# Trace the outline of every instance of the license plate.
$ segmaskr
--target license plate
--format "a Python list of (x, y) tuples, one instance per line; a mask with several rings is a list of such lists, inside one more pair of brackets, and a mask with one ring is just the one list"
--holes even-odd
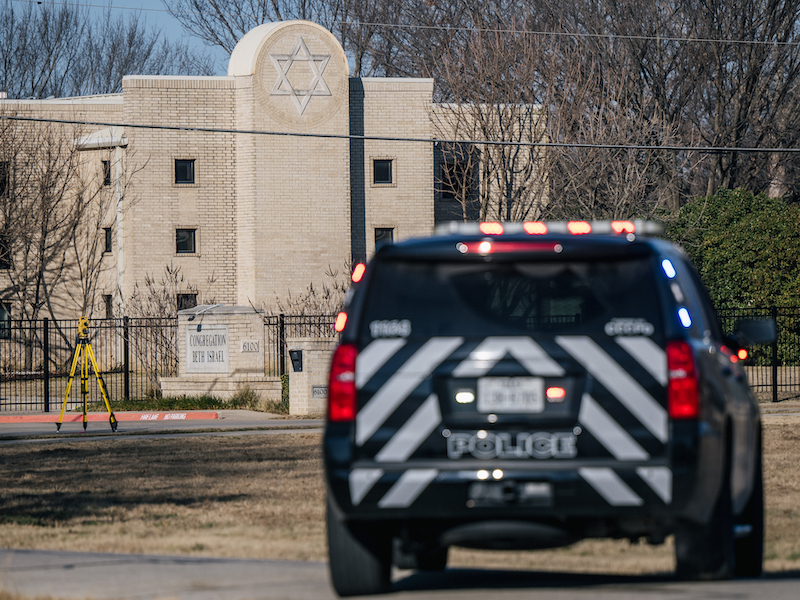
[(480, 413), (539, 413), (543, 411), (545, 406), (544, 393), (544, 379), (535, 377), (489, 377), (478, 379), (477, 408)]

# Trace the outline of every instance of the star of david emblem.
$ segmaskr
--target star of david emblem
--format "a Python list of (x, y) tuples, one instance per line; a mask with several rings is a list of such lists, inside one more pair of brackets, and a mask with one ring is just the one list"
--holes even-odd
[[(330, 55), (312, 55), (302, 37), (299, 37), (291, 53), (287, 55), (270, 54), (270, 58), (278, 74), (277, 79), (270, 94), (274, 96), (290, 96), (300, 115), (302, 115), (312, 96), (331, 96), (331, 92), (323, 77), (324, 72), (331, 57)], [(300, 62), (307, 62), (313, 76), (307, 89), (299, 89), (294, 87), (288, 78), (289, 72), (293, 65)]]

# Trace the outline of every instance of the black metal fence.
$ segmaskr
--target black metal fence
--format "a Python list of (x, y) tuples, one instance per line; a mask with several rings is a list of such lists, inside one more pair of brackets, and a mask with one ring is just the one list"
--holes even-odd
[(287, 372), (287, 351), (286, 342), (287, 338), (305, 337), (310, 338), (337, 338), (338, 334), (334, 328), (336, 315), (280, 315), (265, 316), (265, 374), (274, 376), (283, 375)]
[[(44, 319), (33, 321), (11, 321), (0, 332), (0, 411), (48, 411), (61, 409), (75, 353), (75, 347), (78, 331), (78, 320), (54, 320)], [(178, 375), (177, 320), (173, 318), (126, 319), (98, 319), (90, 321), (90, 343), (111, 400), (114, 404), (154, 394), (160, 377)], [(68, 409), (77, 406), (82, 402), (80, 383), (80, 366), (78, 364), (67, 404)], [(93, 383), (88, 388), (90, 402), (102, 402), (99, 387)], [(94, 378), (93, 370), (90, 366), (90, 380)]]
[[(0, 411), (53, 411), (61, 408), (74, 355), (79, 320), (43, 320), (34, 321), (12, 321), (0, 329)], [(125, 319), (90, 320), (90, 341), (111, 400), (118, 408), (124, 408), (124, 401), (150, 396), (160, 389), (159, 378), (176, 376), (178, 372), (177, 320), (173, 318)], [(773, 400), (800, 395), (800, 308), (772, 308), (719, 310), (718, 314), (724, 330), (731, 334), (739, 320), (749, 318), (774, 318), (777, 324), (778, 338), (773, 344), (753, 348), (745, 364), (751, 386), (757, 392), (771, 394)], [(334, 329), (335, 315), (281, 315), (264, 317), (265, 360), (264, 375), (277, 376), (287, 373), (287, 339), (296, 337), (334, 339), (339, 335)], [(81, 403), (79, 368), (66, 407), (73, 408)], [(93, 383), (89, 387), (90, 402), (101, 402), (98, 386)]]
[(786, 397), (800, 395), (800, 308), (772, 307), (768, 308), (722, 309), (718, 310), (718, 316), (724, 331), (729, 334), (735, 330), (737, 322), (743, 319), (774, 319), (777, 326), (777, 339), (771, 344), (751, 348), (751, 353), (745, 364), (749, 382), (754, 391), (771, 394), (772, 400), (777, 401)]

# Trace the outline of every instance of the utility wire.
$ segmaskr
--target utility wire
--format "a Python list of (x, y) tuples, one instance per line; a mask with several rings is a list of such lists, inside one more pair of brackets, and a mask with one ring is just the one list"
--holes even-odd
[[(354, 27), (376, 27), (385, 29), (434, 30), (475, 33), (487, 33), (575, 38), (619, 40), (630, 40), (664, 42), (717, 43), (725, 43), (743, 45), (800, 46), (800, 41), (754, 40), (686, 37), (654, 36), (627, 34), (529, 30), (509, 28), (483, 28), (455, 26), (388, 23), (345, 20), (338, 23)], [(118, 6), (107, 4), (96, 4), (50, 0), (10, 0), (17, 3), (58, 6), (72, 6), (86, 8), (96, 8), (172, 14), (169, 10), (164, 9)], [(240, 16), (227, 13), (207, 13), (200, 11), (184, 11), (179, 14), (209, 15), (213, 16), (220, 15), (227, 17)]]
[(100, 122), (96, 121), (13, 116), (9, 115), (0, 115), (0, 120), (71, 125), (87, 125), (101, 127), (111, 127), (168, 131), (211, 133), (218, 134), (236, 134), (307, 138), (420, 143), (440, 143), (444, 144), (507, 147), (575, 148), (587, 149), (638, 150), (684, 152), (696, 152), (704, 154), (743, 153), (800, 153), (800, 148), (715, 147), (705, 146), (651, 145), (623, 144), (599, 144), (572, 142), (535, 142), (492, 140), (481, 140), (387, 136), (287, 132), (273, 131), (162, 125)]

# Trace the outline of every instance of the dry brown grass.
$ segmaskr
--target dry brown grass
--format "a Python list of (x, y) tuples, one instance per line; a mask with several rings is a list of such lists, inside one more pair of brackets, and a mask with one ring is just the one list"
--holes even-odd
[[(154, 553), (325, 561), (324, 524), (324, 488), (318, 435), (296, 434), (292, 435), (194, 438), (151, 440), (120, 438), (101, 441), (3, 447), (0, 468), (0, 547)], [(767, 569), (772, 571), (800, 569), (800, 461), (796, 460), (800, 446), (800, 416), (782, 416), (765, 418), (765, 482), (767, 493)], [(671, 543), (656, 547), (622, 541), (588, 540), (565, 549), (533, 552), (487, 552), (453, 549), (450, 565), (532, 569), (549, 571), (634, 574), (668, 572), (674, 567)]]

